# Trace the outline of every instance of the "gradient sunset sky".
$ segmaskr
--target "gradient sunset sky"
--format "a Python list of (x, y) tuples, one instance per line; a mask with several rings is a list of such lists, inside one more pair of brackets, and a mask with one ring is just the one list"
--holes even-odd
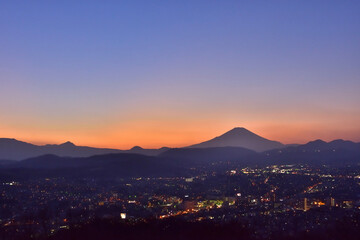
[(179, 147), (210, 139), (238, 126), (244, 127), (264, 137), (286, 143), (301, 143), (320, 138), (327, 141), (339, 138), (360, 142), (360, 1), (233, 1), (229, 0), (215, 1), (180, 0), (176, 1), (15, 1), (0, 1), (0, 137), (14, 138), (38, 144), (59, 143), (69, 140), (78, 145), (87, 145), (100, 147), (127, 148), (137, 145), (144, 147)]

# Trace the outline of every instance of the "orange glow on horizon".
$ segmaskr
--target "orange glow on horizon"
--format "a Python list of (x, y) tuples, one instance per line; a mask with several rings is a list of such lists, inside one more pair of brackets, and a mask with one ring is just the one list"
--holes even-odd
[(312, 140), (321, 139), (325, 141), (329, 141), (340, 138), (357, 142), (360, 142), (360, 129), (345, 128), (343, 129), (333, 129), (331, 125), (320, 128), (315, 124), (305, 124), (301, 126), (296, 124), (282, 124), (260, 123), (256, 122), (252, 123), (236, 124), (232, 122), (214, 123), (208, 123), (186, 124), (186, 127), (181, 128), (182, 124), (180, 123), (165, 124), (164, 122), (150, 122), (146, 123), (135, 122), (119, 127), (114, 126), (104, 131), (95, 130), (86, 132), (66, 130), (62, 131), (38, 129), (18, 131), (20, 130), (0, 128), (4, 138), (13, 138), (38, 145), (51, 144), (60, 144), (67, 141), (70, 141), (79, 146), (87, 146), (105, 148), (128, 149), (134, 146), (140, 146), (144, 148), (177, 147), (183, 147), (209, 140), (222, 134), (230, 130), (235, 127), (244, 127), (258, 135), (271, 140), (279, 141), (285, 144), (297, 143), (302, 144)]

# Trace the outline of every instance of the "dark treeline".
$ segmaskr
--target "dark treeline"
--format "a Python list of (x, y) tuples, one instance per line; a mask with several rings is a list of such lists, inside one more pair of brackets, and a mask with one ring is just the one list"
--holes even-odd
[(353, 219), (347, 218), (335, 222), (331, 225), (318, 227), (313, 230), (300, 232), (294, 234), (287, 231), (275, 231), (271, 233), (264, 233), (263, 236), (255, 231), (261, 231), (261, 225), (255, 228), (249, 227), (246, 222), (234, 221), (223, 223), (218, 223), (209, 221), (195, 222), (190, 222), (177, 219), (157, 220), (149, 220), (145, 222), (127, 222), (118, 220), (104, 219), (96, 219), (90, 223), (70, 227), (70, 229), (61, 230), (54, 235), (50, 236), (38, 236), (34, 235), (30, 232), (24, 235), (5, 235), (1, 233), (2, 239), (15, 240), (35, 239), (40, 240), (97, 240), (101, 239), (112, 240), (124, 239), (125, 240), (149, 239), (166, 240), (170, 239), (175, 240), (193, 240), (204, 239), (211, 240), (226, 239), (230, 240), (241, 239), (255, 240), (256, 239), (281, 240), (298, 240), (302, 239), (315, 240), (334, 240), (343, 239), (352, 240), (359, 239), (360, 233), (360, 229), (358, 225), (354, 223)]

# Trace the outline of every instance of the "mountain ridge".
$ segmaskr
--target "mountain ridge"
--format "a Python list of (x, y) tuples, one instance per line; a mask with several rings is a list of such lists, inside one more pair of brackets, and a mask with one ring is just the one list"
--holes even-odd
[(51, 154), (63, 157), (89, 157), (94, 155), (116, 153), (136, 153), (151, 156), (157, 155), (167, 150), (168, 149), (164, 147), (159, 149), (144, 149), (140, 147), (136, 147), (128, 150), (124, 150), (107, 148), (99, 148), (84, 146), (78, 146), (73, 143), (69, 141), (59, 144), (55, 144), (37, 145), (25, 142), (12, 138), (0, 138), (0, 159), (5, 160), (17, 160), (17, 161), (39, 156), (49, 154)]
[[(78, 146), (69, 141), (59, 144), (36, 145), (11, 138), (0, 138), (0, 160), (8, 161), (11, 160), (22, 160), (48, 154), (52, 154), (63, 157), (89, 157), (94, 155), (98, 155), (114, 153), (132, 153), (150, 156), (157, 156), (166, 152), (172, 148), (164, 147), (157, 149), (145, 149), (139, 146), (135, 146), (128, 150), (124, 150), (107, 148), (98, 148), (83, 146)], [(316, 147), (318, 150), (332, 148), (336, 149), (341, 147), (350, 150), (356, 150), (360, 143), (356, 143), (346, 140), (338, 139), (327, 142), (319, 139), (303, 144), (291, 144), (285, 145), (277, 141), (269, 140), (254, 133), (242, 127), (236, 127), (221, 135), (209, 140), (200, 143), (178, 149), (203, 148), (213, 148), (230, 147), (243, 148), (258, 152), (264, 152), (279, 149), (295, 148)]]
[[(194, 148), (178, 148), (170, 149), (163, 153), (156, 156), (148, 156), (132, 153), (114, 153), (84, 157), (61, 157), (51, 154), (44, 155), (19, 161), (6, 162), (0, 165), (0, 170), (2, 173), (18, 171), (30, 171), (38, 169), (43, 170), (46, 176), (47, 170), (56, 171), (60, 174), (67, 174), (87, 176), (117, 177), (134, 176), (149, 176), (153, 175), (162, 176), (171, 175), (184, 176), (191, 172), (196, 171), (200, 172), (205, 169), (220, 169), (225, 170), (229, 168), (239, 168), (257, 166), (304, 164), (316, 166), (347, 166), (360, 164), (360, 143), (355, 143), (350, 141), (336, 140), (330, 142), (314, 141), (298, 146), (293, 146), (259, 153), (251, 150), (239, 147)], [(322, 144), (320, 149), (317, 143)]]

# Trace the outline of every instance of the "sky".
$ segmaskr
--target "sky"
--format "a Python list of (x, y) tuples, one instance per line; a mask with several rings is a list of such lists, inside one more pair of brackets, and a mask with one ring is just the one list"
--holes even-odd
[(360, 1), (335, 1), (329, 0), (295, 1), (213, 1), (209, 0), (139, 1), (21, 1), (0, 1), (0, 137), (8, 137), (39, 144), (71, 141), (78, 145), (127, 149), (135, 145), (151, 148), (166, 146), (179, 147), (203, 141), (219, 135), (235, 127), (244, 127), (264, 137), (286, 143), (303, 143), (316, 139), (331, 140), (341, 138), (360, 142)]

